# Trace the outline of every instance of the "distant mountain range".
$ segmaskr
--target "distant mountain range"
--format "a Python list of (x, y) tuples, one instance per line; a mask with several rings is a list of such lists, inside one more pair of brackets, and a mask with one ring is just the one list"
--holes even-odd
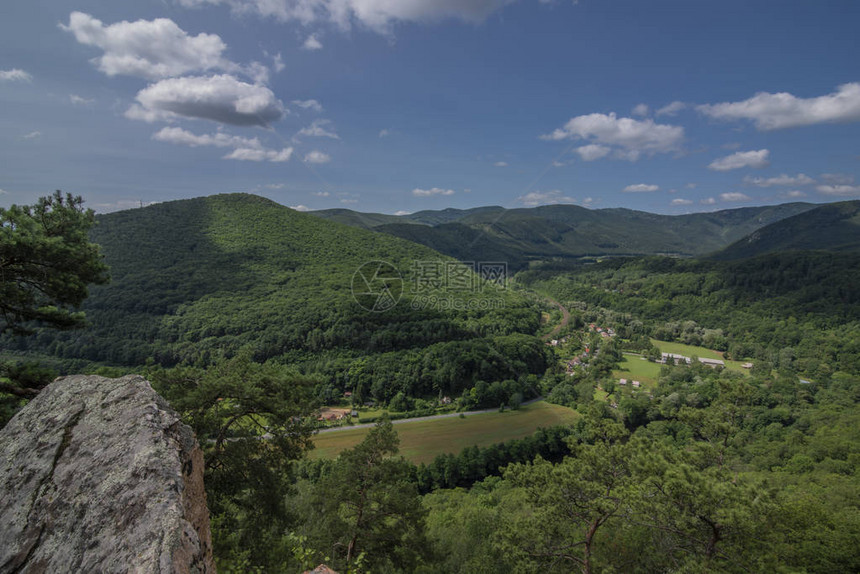
[(743, 259), (772, 253), (809, 250), (815, 250), (837, 252), (860, 252), (860, 200), (855, 200), (822, 205), (798, 215), (785, 218), (755, 231), (718, 252), (711, 258), (727, 260)]
[(554, 205), (531, 208), (509, 209), (493, 206), (462, 210), (423, 211), (401, 216), (357, 212), (344, 209), (312, 211), (314, 216), (389, 234), (416, 242), (463, 261), (506, 261), (513, 270), (524, 268), (531, 261), (613, 255), (650, 255), (701, 256), (718, 251), (773, 223), (816, 209), (816, 204), (789, 203), (775, 206), (752, 207), (676, 216), (655, 214), (620, 208), (592, 209), (571, 205)]

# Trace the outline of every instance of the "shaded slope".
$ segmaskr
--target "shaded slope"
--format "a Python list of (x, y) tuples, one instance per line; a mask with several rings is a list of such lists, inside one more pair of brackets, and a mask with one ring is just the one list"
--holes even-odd
[(860, 200), (856, 200), (823, 205), (798, 215), (773, 223), (754, 232), (711, 256), (715, 259), (725, 260), (742, 259), (778, 252), (809, 250), (816, 250), (838, 252), (860, 252)]

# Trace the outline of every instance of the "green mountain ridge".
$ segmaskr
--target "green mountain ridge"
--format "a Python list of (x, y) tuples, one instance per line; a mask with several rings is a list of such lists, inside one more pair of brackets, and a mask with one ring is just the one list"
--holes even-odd
[[(31, 338), (3, 340), (4, 348), (40, 352), (67, 359), (80, 359), (132, 366), (152, 360), (159, 364), (206, 364), (249, 348), (256, 360), (302, 361), (331, 351), (359, 356), (429, 347), (437, 343), (536, 331), (539, 315), (522, 297), (486, 282), (479, 290), (438, 290), (434, 293), (451, 305), (478, 302), (480, 307), (462, 313), (434, 308), (413, 308), (414, 262), (428, 261), (445, 266), (458, 263), (423, 246), (393, 236), (339, 224), (287, 208), (260, 196), (229, 194), (163, 203), (99, 216), (90, 238), (100, 245), (111, 270), (112, 283), (94, 288), (83, 308), (92, 327), (82, 330), (61, 333), (45, 331)], [(389, 262), (396, 271), (392, 277), (377, 277), (372, 292), (386, 284), (396, 305), (386, 312), (371, 312), (360, 306), (352, 291), (353, 280), (364, 291), (358, 271), (367, 262), (372, 273), (376, 261)], [(384, 302), (389, 295), (380, 290), (376, 302)]]
[(860, 252), (860, 200), (853, 200), (822, 205), (798, 215), (786, 218), (766, 226), (737, 241), (720, 251), (711, 255), (712, 259), (727, 260), (744, 259), (778, 252), (816, 250), (838, 252)]
[(816, 204), (790, 203), (776, 206), (752, 207), (675, 216), (655, 214), (622, 208), (590, 209), (573, 205), (556, 205), (511, 209), (492, 207), (459, 210), (425, 211), (405, 216), (384, 216), (339, 210), (312, 212), (315, 216), (334, 219), (349, 224), (370, 225), (371, 229), (414, 241), (463, 261), (506, 261), (513, 270), (523, 269), (531, 261), (613, 255), (648, 255), (701, 256), (718, 250), (769, 224), (814, 209)]

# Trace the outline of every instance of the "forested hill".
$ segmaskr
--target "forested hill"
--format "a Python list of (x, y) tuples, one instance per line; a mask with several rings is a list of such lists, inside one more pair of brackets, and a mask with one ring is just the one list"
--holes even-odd
[(771, 253), (807, 250), (817, 250), (839, 252), (860, 252), (860, 199), (823, 205), (799, 215), (792, 216), (762, 228), (713, 255), (712, 258), (724, 260), (743, 259)]
[(704, 255), (722, 248), (771, 223), (808, 211), (817, 206), (805, 203), (791, 203), (777, 206), (753, 207), (677, 216), (661, 215), (619, 208), (594, 210), (572, 205), (556, 205), (507, 210), (500, 207), (490, 207), (461, 210), (424, 211), (399, 217), (379, 214), (363, 214), (346, 210), (328, 210), (312, 213), (316, 216), (383, 232), (423, 244), (463, 261), (504, 259), (515, 269), (523, 268), (532, 260), (603, 255), (635, 255), (666, 254), (688, 256)]
[[(391, 236), (322, 220), (253, 195), (232, 194), (177, 201), (99, 216), (91, 239), (100, 244), (113, 279), (109, 285), (93, 288), (84, 308), (92, 327), (67, 333), (42, 332), (34, 337), (4, 340), (3, 347), (42, 352), (66, 359), (82, 359), (131, 366), (153, 361), (159, 364), (208, 364), (246, 347), (258, 361), (272, 358), (296, 364), (326, 356), (349, 357), (427, 349), (468, 340), (479, 342), (478, 361), (496, 353), (493, 338), (536, 331), (540, 314), (520, 297), (491, 283), (481, 284), (479, 289), (441, 292), (448, 300), (476, 306), (456, 313), (428, 305), (416, 309), (411, 294), (414, 261), (453, 261), (419, 245)], [(401, 284), (394, 278), (387, 282), (394, 297), (403, 292), (398, 304), (385, 312), (369, 312), (352, 297), (351, 285), (356, 272), (364, 263), (376, 260), (390, 262), (403, 278)], [(466, 384), (471, 373), (466, 372), (461, 383)]]

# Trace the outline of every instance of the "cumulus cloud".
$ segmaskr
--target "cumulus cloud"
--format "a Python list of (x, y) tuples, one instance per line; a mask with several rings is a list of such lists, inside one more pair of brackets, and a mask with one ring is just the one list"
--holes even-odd
[(499, 162), (495, 162), (494, 165), (496, 167), (507, 167), (508, 165), (508, 163), (503, 161), (497, 161)]
[[(678, 149), (684, 137), (684, 127), (659, 124), (650, 119), (640, 120), (629, 118), (618, 118), (615, 113), (607, 114), (593, 113), (572, 118), (561, 128), (541, 137), (547, 140), (587, 140), (602, 148), (611, 148), (618, 158), (634, 161), (644, 154), (649, 155), (673, 151)], [(605, 156), (604, 149), (594, 149)], [(582, 155), (580, 148), (576, 151)]]
[(274, 150), (255, 148), (238, 148), (223, 157), (226, 159), (244, 161), (254, 161), (256, 162), (267, 161), (279, 163), (289, 161), (294, 151), (292, 147), (288, 147), (281, 150)]
[(258, 138), (246, 138), (219, 132), (212, 134), (196, 134), (178, 127), (165, 127), (151, 136), (154, 140), (173, 144), (194, 147), (210, 146), (220, 148), (233, 148), (233, 150), (222, 158), (227, 159), (253, 161), (261, 161), (282, 162), (289, 161), (293, 152), (293, 148), (285, 148), (281, 150), (274, 150), (265, 148)]
[(140, 91), (136, 97), (137, 103), (126, 112), (126, 117), (147, 121), (170, 120), (180, 116), (207, 120), (241, 126), (257, 126), (266, 127), (272, 122), (280, 119), (285, 113), (284, 107), (271, 90), (264, 86), (245, 83), (229, 75), (218, 75), (210, 77), (187, 77), (162, 80)]
[(284, 21), (296, 21), (306, 25), (321, 22), (332, 22), (345, 29), (355, 22), (381, 33), (388, 33), (395, 22), (431, 22), (451, 18), (472, 22), (481, 22), (491, 14), (516, 0), (177, 0), (180, 5), (191, 7), (207, 4), (227, 4), (236, 13), (251, 13)]
[(528, 207), (551, 204), (572, 203), (577, 202), (574, 198), (566, 196), (559, 190), (553, 190), (549, 191), (534, 191), (522, 196), (516, 200)]
[(590, 144), (578, 147), (575, 151), (581, 158), (584, 161), (593, 161), (605, 157), (612, 151), (609, 147), (596, 144)]
[(41, 137), (42, 133), (39, 131), (33, 131), (24, 135), (23, 138), (29, 140), (36, 139), (40, 137)]
[(800, 173), (795, 176), (790, 176), (786, 174), (782, 174), (776, 177), (766, 178), (745, 176), (744, 183), (764, 188), (775, 186), (801, 186), (814, 184), (815, 180), (804, 174)]
[(650, 113), (650, 109), (648, 105), (643, 103), (636, 105), (632, 110), (632, 115), (642, 116), (646, 116)]
[(770, 165), (768, 158), (769, 156), (769, 150), (763, 148), (762, 150), (739, 152), (714, 160), (707, 168), (717, 171), (726, 171), (748, 167), (753, 168), (763, 168)]
[(410, 215), (412, 212), (404, 210), (399, 210), (394, 213), (395, 216), (401, 216)]
[(388, 129), (383, 129), (379, 131), (378, 137), (380, 138), (389, 137), (387, 136), (391, 135), (391, 131)]
[(214, 69), (230, 71), (238, 69), (237, 65), (221, 57), (227, 46), (218, 35), (202, 33), (192, 37), (169, 18), (159, 18), (151, 21), (139, 20), (132, 22), (124, 21), (105, 26), (102, 21), (82, 12), (71, 12), (68, 25), (60, 24), (61, 28), (72, 33), (79, 43), (100, 48), (105, 53), (93, 60), (99, 70), (110, 76), (127, 75), (153, 79), (159, 79)]
[(319, 197), (326, 197), (330, 196), (330, 193), (327, 191), (320, 191), (316, 192), (313, 192), (312, 195)]
[(425, 197), (439, 195), (448, 196), (452, 195), (456, 192), (451, 189), (445, 189), (434, 187), (435, 188), (425, 189), (416, 188), (412, 190), (412, 194), (417, 197)]
[(14, 68), (9, 70), (0, 70), (0, 81), (6, 81), (15, 82), (13, 81), (30, 82), (32, 79), (32, 75), (22, 69)]
[(675, 198), (677, 199), (674, 199), (670, 202), (672, 206), (684, 206), (693, 204), (692, 200), (680, 198)]
[(294, 206), (289, 206), (291, 209), (302, 212), (311, 211), (309, 210), (311, 209), (304, 205), (298, 205)]
[(327, 163), (331, 161), (331, 157), (329, 155), (317, 150), (313, 150), (305, 155), (304, 160), (305, 163), (316, 164), (323, 164)]
[(709, 197), (701, 200), (700, 203), (704, 205), (713, 205), (717, 202), (716, 201), (713, 197)]
[(621, 191), (626, 192), (651, 192), (659, 190), (659, 186), (650, 184), (639, 183), (641, 184), (628, 185)]
[(812, 98), (799, 98), (789, 93), (773, 93), (761, 92), (744, 101), (702, 105), (697, 108), (701, 113), (713, 118), (723, 120), (751, 120), (760, 131), (789, 128), (824, 123), (842, 123), (860, 121), (860, 83), (849, 83), (839, 86), (834, 93)]
[(860, 185), (836, 184), (838, 185), (820, 185), (816, 187), (816, 190), (821, 193), (826, 195), (841, 196), (860, 195)]
[(806, 197), (807, 194), (805, 192), (798, 190), (793, 190), (786, 193), (785, 192), (785, 197), (790, 198), (801, 198)]
[(323, 45), (318, 38), (316, 34), (311, 34), (307, 38), (302, 45), (302, 49), (309, 51), (315, 51), (323, 49)]
[(323, 108), (321, 104), (317, 100), (313, 99), (306, 100), (293, 100), (292, 104), (300, 108), (316, 112), (322, 112)]
[(679, 112), (687, 108), (687, 104), (681, 101), (674, 101), (657, 110), (656, 113), (657, 116), (675, 116)]
[(72, 104), (77, 105), (88, 105), (94, 102), (94, 99), (89, 99), (79, 96), (75, 94), (70, 94), (69, 98)]
[(331, 121), (326, 119), (319, 119), (313, 121), (310, 126), (301, 129), (296, 135), (314, 137), (324, 137), (334, 139), (340, 139), (333, 129), (330, 128), (331, 124)]
[(729, 192), (720, 194), (720, 200), (728, 202), (740, 202), (749, 201), (752, 199), (745, 194), (738, 192)]

